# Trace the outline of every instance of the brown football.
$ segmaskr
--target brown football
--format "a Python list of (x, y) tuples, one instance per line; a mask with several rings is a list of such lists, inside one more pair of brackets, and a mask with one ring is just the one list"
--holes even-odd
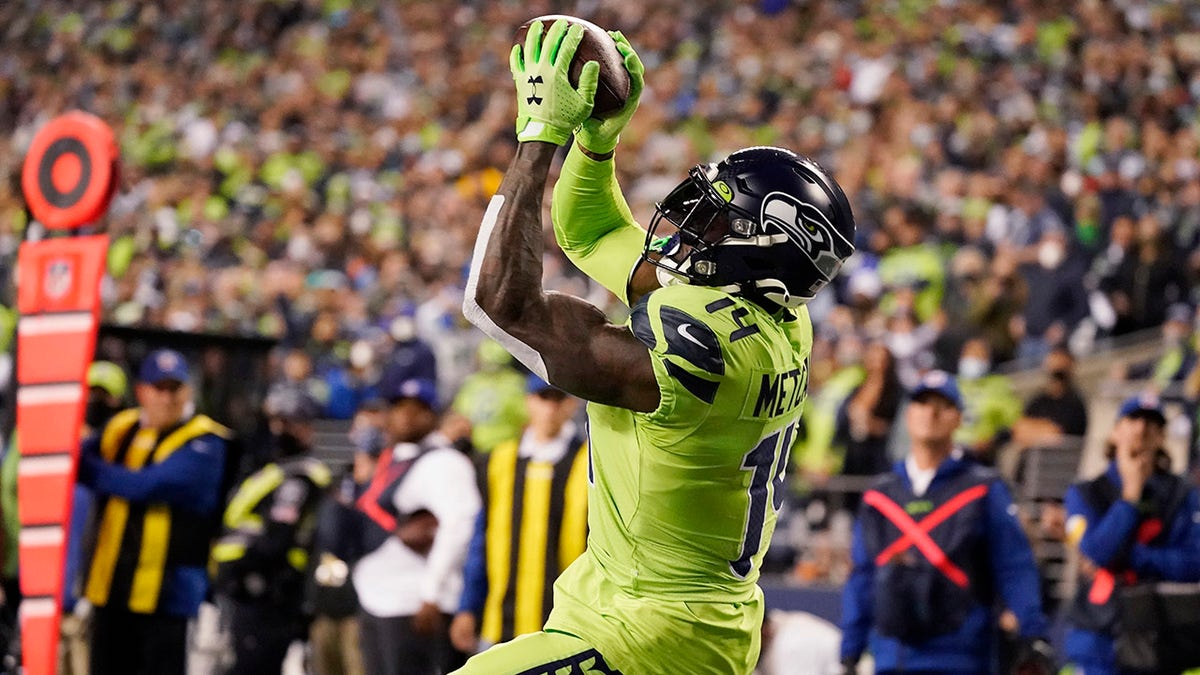
[(524, 45), (527, 32), (533, 21), (541, 21), (546, 31), (559, 18), (584, 26), (584, 35), (570, 66), (569, 79), (572, 85), (577, 86), (582, 67), (589, 61), (597, 61), (600, 66), (598, 85), (592, 117), (602, 119), (615, 113), (623, 107), (630, 93), (630, 77), (624, 65), (624, 58), (616, 47), (616, 43), (606, 31), (595, 24), (579, 18), (565, 15), (546, 15), (531, 19), (521, 26), (516, 36), (516, 44)]

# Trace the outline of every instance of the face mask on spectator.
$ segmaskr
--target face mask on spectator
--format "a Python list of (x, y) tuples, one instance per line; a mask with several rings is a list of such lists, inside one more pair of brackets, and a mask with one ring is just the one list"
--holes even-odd
[(1044, 269), (1056, 269), (1065, 257), (1065, 248), (1060, 242), (1050, 241), (1039, 245), (1037, 254), (1039, 263)]
[(918, 346), (916, 337), (910, 333), (894, 333), (888, 337), (887, 343), (889, 348), (897, 359), (905, 359), (911, 357), (917, 350)]
[(976, 379), (985, 375), (988, 371), (989, 364), (986, 360), (976, 357), (962, 357), (959, 362), (958, 369), (958, 376), (963, 379)]

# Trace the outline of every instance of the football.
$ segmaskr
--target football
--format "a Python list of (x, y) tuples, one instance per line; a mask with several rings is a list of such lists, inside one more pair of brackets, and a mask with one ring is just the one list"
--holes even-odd
[(542, 21), (545, 31), (558, 19), (565, 19), (570, 23), (582, 25), (586, 29), (570, 66), (569, 78), (572, 85), (577, 86), (582, 67), (589, 61), (597, 61), (600, 66), (599, 76), (592, 117), (602, 119), (619, 111), (628, 99), (631, 84), (629, 74), (624, 65), (624, 58), (616, 47), (616, 43), (606, 31), (595, 24), (579, 18), (565, 15), (546, 15), (531, 19), (522, 25), (518, 31), (515, 42), (523, 46), (529, 28), (534, 21)]

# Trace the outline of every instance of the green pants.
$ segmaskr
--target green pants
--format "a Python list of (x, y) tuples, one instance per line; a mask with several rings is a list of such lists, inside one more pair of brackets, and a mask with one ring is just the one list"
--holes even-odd
[(550, 632), (539, 632), (518, 637), (511, 641), (497, 645), (473, 657), (461, 668), (451, 675), (558, 675), (565, 672), (574, 675), (622, 675), (619, 671), (609, 666), (597, 651), (581, 639), (564, 633)]
[(740, 603), (670, 600), (631, 596), (593, 568), (586, 553), (561, 575), (555, 585), (554, 607), (543, 632), (521, 637), (495, 647), (471, 659), (458, 673), (462, 675), (660, 675), (664, 673), (686, 673), (690, 675), (749, 675), (753, 670), (759, 653), (763, 612), (762, 592), (756, 588), (752, 598)]

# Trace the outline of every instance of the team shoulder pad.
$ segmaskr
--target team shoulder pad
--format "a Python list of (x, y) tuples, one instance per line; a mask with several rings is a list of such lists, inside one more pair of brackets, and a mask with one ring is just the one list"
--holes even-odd
[(630, 319), (630, 327), (635, 336), (655, 354), (659, 355), (668, 374), (692, 394), (707, 403), (714, 401), (720, 377), (725, 374), (725, 363), (720, 339), (706, 321), (698, 317), (693, 305), (703, 309), (703, 303), (689, 302), (688, 296), (672, 289), (685, 287), (667, 287), (646, 295), (634, 306)]

